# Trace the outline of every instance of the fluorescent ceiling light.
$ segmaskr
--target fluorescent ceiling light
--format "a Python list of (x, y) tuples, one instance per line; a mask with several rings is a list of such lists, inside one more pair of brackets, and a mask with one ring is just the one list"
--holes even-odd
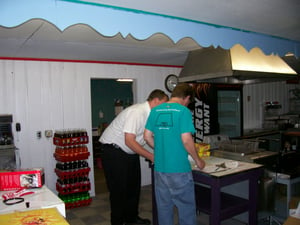
[(287, 57), (296, 56), (294, 54), (289, 52), (290, 53), (286, 53), (285, 56)]
[(133, 82), (133, 79), (127, 78), (120, 78), (116, 80), (119, 82)]

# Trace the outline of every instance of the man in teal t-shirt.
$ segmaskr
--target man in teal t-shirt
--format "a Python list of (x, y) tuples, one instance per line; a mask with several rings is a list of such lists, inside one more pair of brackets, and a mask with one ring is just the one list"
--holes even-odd
[(193, 99), (194, 95), (193, 88), (185, 83), (177, 85), (172, 93), (170, 101), (162, 104), (152, 109), (147, 121), (144, 136), (146, 141), (154, 150), (154, 178), (158, 217), (159, 224), (166, 225), (173, 225), (173, 207), (176, 206), (179, 214), (179, 225), (196, 225), (196, 211), (194, 191), (194, 185), (190, 163), (188, 159), (189, 154), (194, 160), (196, 165), (201, 169), (205, 167), (205, 162), (199, 158), (195, 148), (193, 137), (192, 135), (195, 131), (190, 110), (186, 107)]

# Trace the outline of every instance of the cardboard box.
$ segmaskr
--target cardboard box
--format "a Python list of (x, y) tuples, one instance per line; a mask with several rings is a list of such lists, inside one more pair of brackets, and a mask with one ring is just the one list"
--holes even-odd
[(299, 225), (300, 223), (300, 219), (290, 216), (289, 216), (286, 221), (285, 221), (283, 225)]
[(289, 203), (289, 209), (293, 209), (297, 208), (298, 204), (300, 201), (300, 197), (292, 197)]
[[(300, 219), (292, 216), (289, 216), (286, 221), (285, 221), (283, 225), (299, 225), (300, 223)], [(293, 197), (290, 202), (289, 205), (289, 209), (293, 209), (297, 208), (298, 204), (300, 201), (300, 197)]]
[(19, 190), (17, 189), (26, 188), (38, 188), (43, 186), (44, 182), (44, 170), (41, 168), (32, 168), (34, 169), (30, 169), (10, 170), (11, 171), (4, 170), (0, 171), (0, 191)]
[(197, 152), (198, 152), (199, 157), (210, 156), (210, 144), (202, 143), (195, 143), (195, 147)]

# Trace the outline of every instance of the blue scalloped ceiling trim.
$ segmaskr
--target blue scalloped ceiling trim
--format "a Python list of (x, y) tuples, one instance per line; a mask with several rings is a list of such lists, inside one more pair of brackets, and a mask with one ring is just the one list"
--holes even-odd
[(97, 4), (87, 4), (80, 1), (62, 0), (1, 0), (0, 7), (0, 25), (6, 27), (15, 27), (29, 20), (38, 18), (46, 20), (53, 24), (62, 31), (75, 24), (87, 24), (103, 35), (111, 37), (119, 33), (125, 38), (129, 33), (135, 38), (139, 40), (144, 40), (157, 33), (162, 33), (169, 37), (175, 43), (184, 38), (189, 37), (196, 41), (200, 46), (207, 47), (212, 45), (216, 47), (219, 46), (228, 49), (237, 44), (243, 45), (248, 51), (255, 47), (260, 47), (265, 54), (276, 54), (283, 55), (289, 52), (293, 52), (296, 56), (300, 56), (300, 42), (280, 38), (252, 32), (214, 25), (179, 18), (116, 7)]

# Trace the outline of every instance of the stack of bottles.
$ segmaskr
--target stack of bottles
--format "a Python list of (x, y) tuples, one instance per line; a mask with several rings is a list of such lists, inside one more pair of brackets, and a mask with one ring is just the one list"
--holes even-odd
[(56, 131), (54, 137), (53, 142), (56, 147), (55, 151), (54, 156), (57, 161), (55, 171), (58, 177), (56, 185), (56, 190), (59, 192), (58, 196), (65, 202), (66, 209), (89, 205), (91, 202), (91, 198), (89, 194), (89, 191), (91, 187), (89, 176), (90, 168), (88, 164), (87, 160), (90, 154), (86, 145), (84, 145), (88, 143), (88, 139), (87, 132), (83, 130), (71, 130), (67, 131)]
[(89, 153), (90, 154), (86, 145), (71, 145), (69, 146), (57, 146), (54, 155), (56, 159), (63, 162), (74, 161), (85, 159), (89, 157)]
[(55, 131), (54, 138), (53, 140), (55, 145), (64, 146), (80, 144), (87, 144), (88, 142), (88, 138), (87, 131), (83, 129), (76, 129), (74, 130), (63, 130)]
[[(73, 206), (68, 208), (70, 208), (83, 206), (82, 202), (83, 203), (91, 202), (90, 201), (90, 196), (89, 192), (82, 192), (78, 193), (70, 194), (68, 195), (58, 194), (59, 198), (63, 200), (65, 202), (66, 206), (68, 206), (72, 205)], [(78, 206), (74, 206), (74, 202), (76, 204), (78, 204)], [(87, 205), (90, 203), (86, 204)]]
[[(68, 194), (84, 191), (86, 191), (90, 190), (90, 182), (88, 177), (90, 170), (86, 161), (76, 161), (72, 162), (64, 162), (66, 163), (57, 162), (56, 166), (55, 171), (58, 177), (56, 185), (56, 188), (59, 193)], [(71, 164), (75, 164), (79, 166), (70, 166)]]

